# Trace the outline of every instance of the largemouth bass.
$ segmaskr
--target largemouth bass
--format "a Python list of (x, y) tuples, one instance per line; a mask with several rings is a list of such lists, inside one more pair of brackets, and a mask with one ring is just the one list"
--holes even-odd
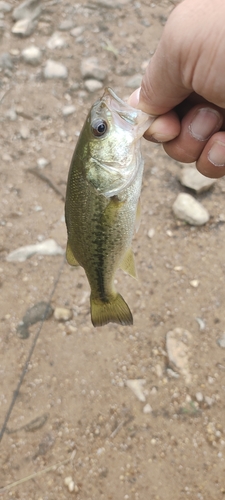
[(68, 177), (65, 209), (65, 213), (68, 236), (66, 255), (68, 263), (73, 266), (81, 265), (85, 270), (91, 289), (90, 301), (91, 307), (91, 318), (94, 326), (100, 326), (112, 322), (128, 326), (134, 322), (130, 309), (123, 298), (116, 290), (114, 284), (114, 276), (117, 269), (121, 268), (136, 278), (134, 258), (131, 248), (132, 237), (134, 232), (142, 181), (143, 165), (140, 148), (140, 139), (153, 120), (148, 115), (139, 110), (133, 108), (116, 96), (112, 90), (108, 88), (101, 99), (92, 106), (79, 137), (72, 159)]

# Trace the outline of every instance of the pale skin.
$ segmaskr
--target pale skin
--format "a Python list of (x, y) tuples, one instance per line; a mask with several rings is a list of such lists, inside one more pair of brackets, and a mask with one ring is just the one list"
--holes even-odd
[(195, 162), (199, 171), (208, 177), (217, 178), (225, 175), (225, 10), (225, 0), (183, 0), (173, 11), (169, 17), (155, 53), (150, 62), (143, 78), (141, 88), (136, 90), (129, 98), (129, 103), (156, 117), (145, 135), (146, 139), (162, 143), (165, 150), (172, 158), (182, 162)]

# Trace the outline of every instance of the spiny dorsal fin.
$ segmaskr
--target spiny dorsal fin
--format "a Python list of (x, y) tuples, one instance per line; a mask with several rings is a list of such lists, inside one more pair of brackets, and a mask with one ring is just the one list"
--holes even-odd
[(120, 268), (136, 279), (137, 279), (137, 275), (134, 257), (133, 252), (131, 248), (129, 248), (126, 252), (120, 264)]
[(66, 254), (66, 258), (68, 263), (72, 266), (78, 266), (80, 265), (74, 256), (73, 252), (70, 245), (69, 240), (67, 243)]
[(93, 299), (92, 296), (90, 300), (91, 306), (91, 316), (92, 322), (94, 326), (102, 326), (111, 322), (123, 325), (133, 325), (133, 319), (132, 314), (127, 304), (121, 295), (116, 293), (117, 294), (112, 295), (107, 302), (104, 302), (99, 299)]

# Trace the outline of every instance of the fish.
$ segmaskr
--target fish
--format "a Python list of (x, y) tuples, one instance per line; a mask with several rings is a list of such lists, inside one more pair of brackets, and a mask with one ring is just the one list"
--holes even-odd
[(106, 88), (102, 97), (94, 103), (89, 112), (78, 139), (72, 159), (68, 175), (65, 208), (65, 217), (68, 237), (66, 252), (66, 259), (71, 266), (82, 266), (85, 272), (91, 288), (90, 300), (91, 318), (93, 326), (102, 326), (110, 322), (125, 325), (133, 325), (133, 318), (130, 308), (124, 299), (117, 291), (114, 284), (115, 273), (119, 267), (136, 278), (137, 276), (131, 244), (136, 225), (140, 216), (139, 201), (141, 189), (143, 169), (143, 159), (141, 153), (140, 140), (152, 121), (149, 115), (131, 106), (119, 98), (111, 88)]

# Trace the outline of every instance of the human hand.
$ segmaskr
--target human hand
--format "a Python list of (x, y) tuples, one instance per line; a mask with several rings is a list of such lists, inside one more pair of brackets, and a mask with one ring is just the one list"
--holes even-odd
[(164, 31), (155, 53), (148, 66), (142, 82), (141, 88), (135, 91), (129, 98), (130, 104), (141, 109), (146, 112), (157, 117), (145, 134), (146, 139), (162, 143), (166, 152), (173, 158), (182, 162), (196, 162), (197, 169), (206, 176), (216, 178), (225, 175), (225, 66), (224, 62), (225, 44), (225, 0), (184, 0), (174, 9), (165, 26)]

